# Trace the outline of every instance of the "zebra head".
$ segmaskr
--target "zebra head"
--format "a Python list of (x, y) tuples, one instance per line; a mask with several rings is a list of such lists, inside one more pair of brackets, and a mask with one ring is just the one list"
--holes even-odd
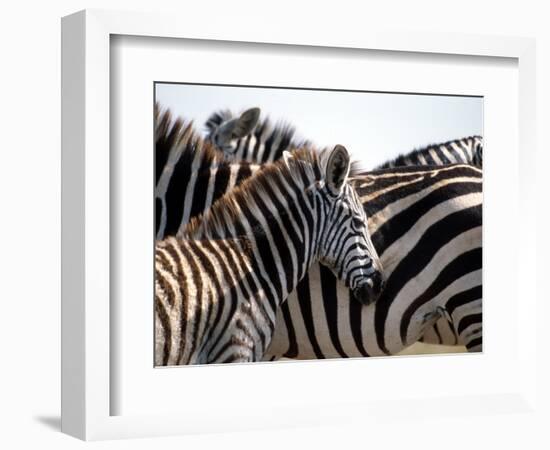
[(343, 281), (347, 287), (351, 289), (355, 298), (365, 305), (373, 303), (381, 292), (383, 285), (382, 267), (368, 232), (366, 214), (359, 197), (353, 188), (347, 181), (350, 169), (350, 155), (342, 145), (338, 145), (331, 151), (321, 153), (321, 166), (325, 169), (324, 186), (316, 192), (318, 204), (323, 211), (319, 235), (319, 261), (331, 269), (337, 278)]
[(260, 108), (251, 108), (243, 112), (240, 116), (236, 117), (229, 111), (223, 111), (215, 113), (209, 118), (206, 124), (208, 131), (207, 140), (209, 140), (219, 149), (223, 152), (225, 156), (233, 156), (237, 149), (238, 145), (237, 141), (251, 134), (256, 126), (260, 116)]

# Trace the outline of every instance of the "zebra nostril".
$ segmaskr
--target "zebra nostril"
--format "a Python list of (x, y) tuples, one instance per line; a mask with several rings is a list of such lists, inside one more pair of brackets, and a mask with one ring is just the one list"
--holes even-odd
[(380, 295), (382, 288), (382, 284), (383, 282), (381, 277), (375, 277), (378, 279), (371, 279), (371, 282), (364, 283), (357, 287), (353, 291), (353, 297), (363, 305), (367, 306), (373, 303), (377, 300)]
[(372, 287), (368, 283), (364, 283), (353, 290), (353, 295), (355, 299), (365, 306), (371, 304), (374, 300)]
[(375, 302), (379, 297), (385, 285), (385, 279), (380, 271), (376, 271), (369, 277), (368, 281), (364, 282), (357, 286), (352, 290), (353, 297), (363, 305), (369, 305)]

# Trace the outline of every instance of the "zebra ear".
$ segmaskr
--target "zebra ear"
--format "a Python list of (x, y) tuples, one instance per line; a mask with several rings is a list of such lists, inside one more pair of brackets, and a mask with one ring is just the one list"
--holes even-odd
[(239, 118), (234, 118), (236, 119), (231, 119), (221, 124), (216, 132), (217, 136), (217, 144), (222, 146), (229, 145), (232, 139), (234, 139), (233, 132), (237, 125)]
[(326, 166), (326, 182), (329, 189), (333, 194), (338, 195), (341, 191), (345, 182), (346, 182), (350, 168), (350, 157), (348, 152), (344, 146), (340, 145), (336, 145), (329, 155)]
[(250, 134), (254, 129), (258, 122), (260, 114), (260, 108), (255, 107), (247, 110), (240, 115), (236, 122), (232, 131), (233, 138), (242, 138)]

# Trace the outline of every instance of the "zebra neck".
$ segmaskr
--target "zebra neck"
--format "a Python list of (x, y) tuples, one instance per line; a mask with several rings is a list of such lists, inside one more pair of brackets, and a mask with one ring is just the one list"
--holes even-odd
[[(308, 270), (316, 254), (316, 245), (308, 246), (299, 240), (300, 236), (294, 241), (286, 230), (277, 235), (272, 232), (277, 228), (275, 224), (271, 223), (266, 230), (257, 229), (251, 235), (218, 239), (182, 240), (180, 245), (187, 248), (192, 248), (202, 261), (200, 267), (207, 272), (219, 273), (223, 275), (226, 294), (228, 290), (236, 290), (248, 301), (262, 301), (267, 298), (274, 315), (276, 309), (288, 296), (292, 292)], [(310, 237), (308, 241), (316, 241)]]
[(308, 270), (316, 253), (316, 247), (311, 245), (312, 239), (306, 236), (306, 243), (301, 236), (292, 236), (288, 230), (281, 230), (274, 221), (269, 224), (269, 229), (254, 235), (249, 241), (251, 251), (253, 255), (254, 272), (260, 281), (261, 287), (273, 304), (279, 306), (295, 288)]
[(242, 242), (251, 256), (255, 274), (261, 281), (260, 285), (275, 305), (281, 303), (302, 278), (317, 254), (317, 245), (319, 230), (318, 204), (308, 195), (304, 195), (304, 187), (290, 179), (271, 184), (262, 183), (262, 191), (251, 194), (247, 191), (232, 193), (233, 197), (218, 202), (205, 216), (190, 224), (184, 235), (188, 239), (202, 240), (206, 239), (222, 240), (231, 239)]

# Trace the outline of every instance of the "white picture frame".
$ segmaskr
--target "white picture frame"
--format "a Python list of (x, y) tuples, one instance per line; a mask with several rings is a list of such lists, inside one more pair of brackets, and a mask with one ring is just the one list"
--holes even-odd
[[(523, 227), (535, 228), (534, 187), (529, 176), (535, 169), (535, 45), (533, 39), (449, 34), (346, 31), (334, 36), (312, 26), (306, 34), (301, 30), (281, 30), (264, 24), (252, 24), (248, 27), (220, 26), (213, 30), (204, 27), (201, 21), (187, 21), (183, 28), (179, 19), (170, 15), (87, 10), (62, 18), (62, 361), (62, 431), (85, 440), (158, 436), (217, 431), (247, 430), (352, 421), (354, 417), (375, 417), (381, 414), (392, 418), (391, 405), (404, 398), (373, 402), (354, 402), (305, 404), (300, 408), (280, 404), (271, 410), (247, 412), (227, 405), (217, 405), (218, 412), (209, 417), (190, 414), (111, 415), (110, 331), (114, 325), (110, 320), (110, 181), (117, 175), (110, 172), (110, 40), (113, 35), (220, 41), (242, 43), (298, 45), (304, 47), (326, 48), (335, 51), (348, 49), (512, 58), (518, 61), (519, 92), (518, 103), (519, 171), (517, 211), (521, 214)], [(522, 301), (517, 317), (518, 336), (517, 356), (521, 364), (516, 378), (498, 394), (469, 393), (465, 398), (406, 399), (409, 414), (422, 414), (428, 401), (435, 402), (443, 415), (470, 415), (472, 402), (477, 413), (495, 414), (505, 410), (520, 413), (536, 413), (536, 355), (532, 343), (536, 341), (535, 315), (536, 305), (535, 283), (522, 283), (533, 278), (536, 240), (535, 234), (526, 234), (517, 252), (518, 261), (534, 261), (528, 266), (518, 264), (517, 285), (522, 285)], [(306, 364), (309, 372), (313, 374), (317, 366)], [(263, 365), (262, 373), (273, 369)]]

